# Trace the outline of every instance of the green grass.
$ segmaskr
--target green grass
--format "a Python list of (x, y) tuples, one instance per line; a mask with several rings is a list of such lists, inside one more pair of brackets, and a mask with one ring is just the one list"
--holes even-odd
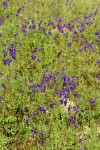
[[(1, 0), (0, 3), (0, 34), (2, 34), (0, 38), (0, 149), (3, 150), (77, 150), (100, 150), (100, 92), (100, 79), (97, 79), (100, 75), (100, 10), (100, 1), (98, 0), (90, 1), (92, 0), (79, 0), (69, 1), (67, 5), (65, 4), (65, 0), (24, 0), (26, 1), (20, 0), (15, 1), (13, 0), (7, 1), (8, 6), (5, 10)], [(64, 90), (66, 86), (70, 89), (70, 93), (67, 99), (67, 105), (60, 104), (60, 100), (65, 96), (61, 96), (54, 91), (58, 89), (64, 92)], [(14, 45), (16, 55), (16, 59), (14, 60), (9, 52), (11, 45), (12, 42)], [(9, 59), (13, 61), (9, 65), (4, 65), (3, 61)], [(43, 144), (41, 144), (41, 132), (44, 132), (44, 136), (45, 138)], [(64, 74), (66, 74), (67, 85), (63, 86)], [(38, 50), (33, 54), (37, 57), (33, 60), (32, 59), (34, 47)], [(84, 19), (85, 14), (87, 16), (92, 13), (91, 19)], [(75, 114), (76, 120), (73, 124), (70, 120)], [(72, 83), (76, 83), (76, 89), (71, 90)], [(39, 109), (40, 106), (44, 106), (46, 113)], [(90, 104), (90, 99), (95, 100), (95, 104)], [(51, 102), (54, 102), (54, 108), (49, 107)], [(62, 18), (62, 22), (57, 22), (56, 18)], [(53, 22), (54, 26), (48, 26), (48, 22)], [(69, 106), (73, 107), (71, 110), (71, 114), (68, 113)], [(32, 130), (37, 130), (38, 132), (33, 136)], [(29, 28), (33, 25), (37, 26), (34, 30)], [(66, 27), (70, 23), (72, 29), (71, 30)], [(24, 24), (26, 32), (23, 33), (22, 28)], [(76, 98), (72, 95), (78, 92), (78, 97)], [(21, 8), (20, 13), (16, 16), (17, 12), (19, 8)], [(4, 51), (8, 52), (7, 55), (4, 59)], [(75, 105), (79, 107), (78, 110), (74, 110)], [(42, 81), (43, 83), (39, 89), (39, 85)], [(97, 14), (93, 15), (96, 10), (98, 10)], [(95, 35), (95, 32), (99, 32), (99, 35)], [(34, 84), (34, 88), (28, 88)], [(47, 34), (49, 30), (52, 35)], [(75, 78), (72, 81), (68, 78)], [(78, 125), (76, 129), (75, 129), (74, 125)], [(5, 17), (10, 14), (9, 18)], [(58, 36), (57, 40), (53, 39)], [(40, 30), (38, 25), (40, 22)], [(90, 22), (90, 26), (86, 24)], [(63, 32), (59, 29), (59, 25)], [(81, 29), (85, 29), (81, 33)], [(77, 30), (77, 34), (73, 33)], [(85, 41), (85, 45), (81, 43)], [(67, 45), (71, 43), (71, 47)], [(57, 71), (59, 71), (59, 75), (57, 75)], [(34, 116), (34, 112), (36, 112), (36, 116)], [(98, 59), (99, 63), (96, 63)], [(15, 36), (13, 35), (19, 33)], [(20, 41), (22, 45), (19, 44)], [(55, 29), (52, 27), (55, 26)], [(86, 50), (83, 48), (86, 47)]]

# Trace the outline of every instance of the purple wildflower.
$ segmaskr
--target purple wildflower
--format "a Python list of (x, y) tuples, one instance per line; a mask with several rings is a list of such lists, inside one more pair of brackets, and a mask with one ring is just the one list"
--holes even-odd
[(81, 137), (83, 136), (79, 137), (78, 141), (79, 141), (80, 144), (83, 140), (83, 137)]
[(70, 119), (70, 123), (75, 124), (76, 120), (76, 116), (71, 116)]
[(35, 137), (33, 136), (38, 134), (38, 129), (37, 131), (36, 129), (32, 131), (32, 136), (33, 138)]
[(56, 72), (57, 77), (60, 73), (59, 71), (56, 71)]
[(68, 44), (68, 47), (71, 47), (72, 43), (70, 41)]
[(41, 112), (46, 113), (46, 111), (44, 107), (45, 106), (40, 106), (39, 109)]
[(4, 8), (5, 9), (6, 9), (8, 5), (6, 1), (2, 2), (2, 4)]
[(3, 82), (2, 85), (1, 84), (2, 88), (6, 89), (6, 86)]
[(75, 106), (73, 107), (75, 112), (76, 111), (79, 109), (79, 106)]
[(54, 108), (54, 102), (51, 102), (50, 105), (51, 108)]
[(27, 31), (27, 26), (26, 25), (22, 25), (22, 28), (21, 29), (24, 34), (25, 35)]
[(14, 46), (14, 44), (11, 44), (10, 46), (9, 53), (11, 57), (15, 60), (16, 58), (16, 50)]
[(68, 31), (72, 31), (72, 27), (70, 23), (68, 23), (67, 28), (68, 29), (70, 30)]
[(70, 89), (71, 90), (75, 90), (76, 88), (76, 83), (72, 83)]
[(10, 64), (12, 61), (13, 60), (7, 59), (8, 60), (3, 59), (3, 64), (6, 65), (10, 66)]
[(77, 129), (78, 128), (78, 124), (74, 124), (74, 128)]
[(52, 22), (48, 22), (48, 26), (53, 26), (55, 24)]
[(62, 18), (56, 18), (57, 23), (58, 22), (61, 22), (62, 20)]
[(92, 99), (90, 99), (89, 102), (91, 105), (95, 104), (96, 100)]
[(68, 114), (71, 114), (71, 110), (72, 108), (69, 104), (68, 109)]
[(57, 34), (54, 36), (54, 40), (58, 40), (59, 36)]
[(62, 98), (60, 101), (60, 104), (64, 104), (62, 103), (64, 102)]
[(36, 56), (33, 54), (31, 57), (32, 60), (36, 60)]
[(98, 76), (98, 80), (100, 80), (100, 73)]
[(100, 60), (96, 60), (96, 63), (99, 64), (100, 64)]
[(63, 86), (66, 86), (67, 84), (66, 82), (67, 78), (67, 77), (64, 73), (62, 74)]
[(95, 13), (94, 11), (94, 16), (98, 13), (98, 9), (96, 9)]
[(73, 94), (74, 98), (78, 98), (79, 96), (77, 92), (76, 92)]
[(41, 140), (40, 138), (41, 142), (42, 146), (45, 140), (44, 132), (41, 132), (40, 135)]
[(35, 29), (37, 27), (35, 25), (31, 25), (30, 24), (29, 29)]
[(66, 106), (67, 102), (67, 100), (64, 100), (63, 104), (64, 102), (64, 106)]
[(96, 36), (100, 35), (100, 33), (99, 32), (95, 32), (95, 34)]
[(0, 78), (2, 76), (2, 72), (0, 72)]
[(1, 19), (0, 17), (0, 27), (2, 25), (3, 21), (2, 17)]
[(51, 35), (52, 35), (52, 32), (48, 31), (48, 34)]

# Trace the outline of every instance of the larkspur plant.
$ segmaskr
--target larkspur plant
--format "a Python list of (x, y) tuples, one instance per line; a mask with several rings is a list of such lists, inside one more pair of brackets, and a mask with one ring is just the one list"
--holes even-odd
[(6, 150), (15, 149), (20, 150), (24, 149), (45, 150), (93, 150), (91, 149), (100, 150), (100, 91), (100, 48), (100, 1), (98, 0), (90, 1), (92, 0), (55, 0), (57, 1), (49, 0), (16, 0), (18, 1), (10, 0), (1, 0), (0, 3), (0, 150)]

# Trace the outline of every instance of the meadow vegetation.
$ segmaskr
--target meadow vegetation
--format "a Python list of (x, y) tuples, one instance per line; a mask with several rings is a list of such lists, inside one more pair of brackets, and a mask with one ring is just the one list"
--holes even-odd
[(3, 150), (76, 150), (100, 150), (100, 0), (48, 0), (0, 0), (0, 149)]

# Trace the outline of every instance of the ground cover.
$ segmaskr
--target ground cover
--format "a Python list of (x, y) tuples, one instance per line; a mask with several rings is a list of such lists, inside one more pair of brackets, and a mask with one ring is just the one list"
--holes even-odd
[(0, 150), (42, 150), (40, 149), (48, 150), (100, 150), (100, 69), (100, 1), (98, 0), (90, 1), (92, 0), (74, 0), (70, 1), (60, 0), (16, 0), (18, 1), (10, 0), (5, 1), (1, 0), (0, 3)]

